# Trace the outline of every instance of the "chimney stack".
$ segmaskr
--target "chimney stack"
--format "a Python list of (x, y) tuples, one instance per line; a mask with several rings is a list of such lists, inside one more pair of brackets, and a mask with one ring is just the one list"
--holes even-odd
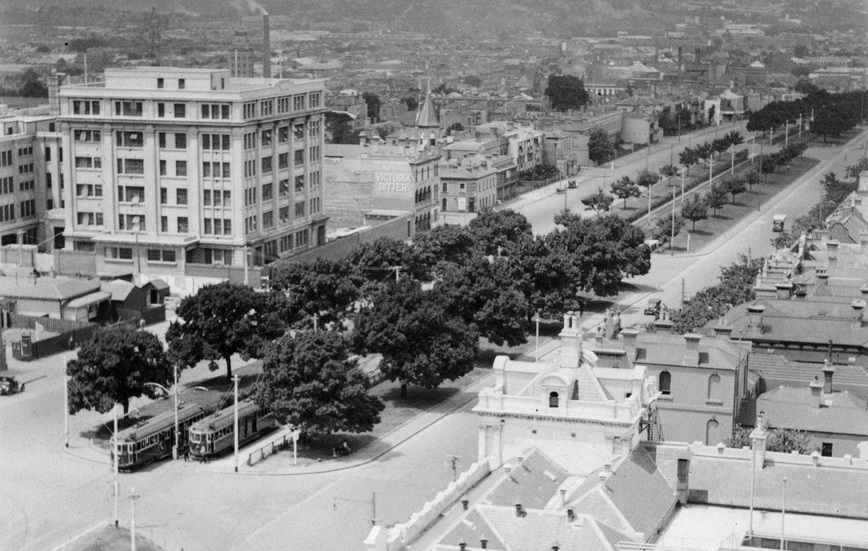
[(271, 54), (270, 35), (270, 27), (269, 16), (267, 13), (263, 15), (263, 27), (264, 33), (263, 42), (263, 78), (271, 78), (271, 63), (270, 58)]
[(684, 365), (691, 366), (698, 366), (700, 357), (699, 350), (699, 345), (702, 335), (697, 333), (688, 333), (683, 336), (686, 347), (683, 361)]
[(49, 113), (55, 117), (60, 115), (60, 104), (58, 94), (60, 86), (62, 86), (65, 75), (65, 73), (58, 73), (50, 75), (48, 82), (49, 106)]
[(526, 516), (527, 514), (520, 503), (516, 503), (515, 506), (515, 514), (517, 518), (521, 518)]
[(575, 514), (573, 509), (567, 509), (566, 513), (567, 517), (567, 521), (568, 523), (572, 523), (575, 519)]
[(866, 300), (862, 299), (856, 299), (850, 304), (854, 312), (854, 321), (855, 327), (860, 328), (865, 326), (865, 322), (864, 317), (865, 317), (864, 310), (866, 306)]
[(733, 328), (728, 324), (728, 319), (721, 317), (717, 325), (713, 329), (716, 337), (731, 339), (732, 332)]
[(764, 465), (768, 432), (763, 410), (757, 413), (756, 426), (749, 436), (751, 441), (751, 445), (755, 452), (756, 461), (754, 465), (754, 470), (759, 471), (763, 469)]
[(622, 340), (623, 346), (627, 355), (631, 360), (635, 360), (637, 341), (639, 331), (633, 328), (629, 328), (621, 331)]
[(582, 350), (582, 337), (580, 321), (580, 316), (574, 312), (570, 311), (565, 313), (563, 319), (564, 323), (563, 328), (559, 335), (561, 341), (560, 362), (562, 367), (578, 368), (581, 364)]
[(837, 267), (838, 249), (839, 242), (836, 240), (831, 240), (827, 242), (827, 253), (828, 263), (829, 267)]
[(811, 391), (812, 399), (818, 409), (824, 406), (824, 402), (823, 393), (824, 387), (824, 383), (822, 382), (815, 376), (813, 381), (809, 385)]
[(763, 334), (763, 313), (766, 307), (761, 304), (753, 304), (747, 307), (748, 315), (748, 332)]
[(824, 376), (823, 394), (831, 394), (833, 391), (833, 377), (836, 370), (835, 366), (831, 364), (830, 360), (826, 359), (824, 362), (823, 372)]
[(791, 298), (793, 294), (793, 290), (796, 286), (791, 282), (786, 282), (782, 283), (775, 284), (776, 290), (776, 298), (779, 300), (787, 300)]

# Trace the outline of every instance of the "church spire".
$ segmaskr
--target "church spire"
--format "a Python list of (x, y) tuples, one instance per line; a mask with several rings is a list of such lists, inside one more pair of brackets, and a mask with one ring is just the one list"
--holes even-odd
[(430, 75), (428, 78), (426, 96), (423, 104), (422, 104), (417, 112), (415, 124), (418, 128), (439, 128), (440, 124), (433, 102), (431, 95), (430, 80)]

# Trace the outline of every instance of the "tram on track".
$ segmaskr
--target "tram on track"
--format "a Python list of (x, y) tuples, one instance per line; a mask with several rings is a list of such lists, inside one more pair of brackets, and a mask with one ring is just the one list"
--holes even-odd
[[(234, 447), (234, 404), (208, 416), (190, 426), (189, 431), (190, 451), (193, 457), (202, 460), (219, 454)], [(269, 411), (261, 408), (251, 399), (238, 402), (239, 446), (256, 438), (276, 426), (276, 421)]]
[[(171, 456), (174, 443), (174, 433), (175, 427), (174, 410), (169, 410), (129, 427), (118, 433), (118, 468), (124, 470), (131, 470), (151, 462), (166, 458)], [(189, 429), (192, 424), (205, 417), (206, 412), (197, 404), (180, 404), (178, 409), (179, 447), (178, 453), (182, 454), (188, 444), (187, 439)], [(115, 440), (111, 439), (113, 453)]]

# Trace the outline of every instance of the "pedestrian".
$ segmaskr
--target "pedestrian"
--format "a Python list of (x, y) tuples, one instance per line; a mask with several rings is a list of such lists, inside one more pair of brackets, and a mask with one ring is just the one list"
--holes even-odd
[(184, 461), (187, 462), (188, 462), (190, 453), (189, 448), (189, 447), (185, 449), (184, 454)]
[(70, 338), (68, 344), (69, 350), (73, 350), (75, 349), (75, 345), (74, 336), (70, 336)]
[(350, 448), (346, 439), (344, 439), (341, 445), (342, 449), (342, 455), (347, 456), (350, 454)]

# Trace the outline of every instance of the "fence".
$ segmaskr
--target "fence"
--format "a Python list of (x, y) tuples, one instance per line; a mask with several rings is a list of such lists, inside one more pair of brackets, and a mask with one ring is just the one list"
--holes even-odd
[(142, 311), (129, 309), (119, 308), (117, 310), (119, 321), (130, 322), (137, 324), (143, 319), (146, 326), (165, 321), (165, 305), (159, 305)]
[(44, 330), (56, 333), (64, 333), (82, 329), (95, 324), (87, 322), (45, 317), (30, 316), (16, 313), (9, 313), (10, 327), (35, 330), (37, 322)]
[(294, 456), (293, 461), (296, 462), (297, 458), (297, 451), (295, 448), (300, 433), (298, 430), (292, 431), (288, 428), (285, 428), (264, 445), (248, 454), (248, 458), (247, 462), (248, 466), (252, 466), (268, 457), (277, 453), (287, 448), (291, 442), (294, 447), (293, 452)]

